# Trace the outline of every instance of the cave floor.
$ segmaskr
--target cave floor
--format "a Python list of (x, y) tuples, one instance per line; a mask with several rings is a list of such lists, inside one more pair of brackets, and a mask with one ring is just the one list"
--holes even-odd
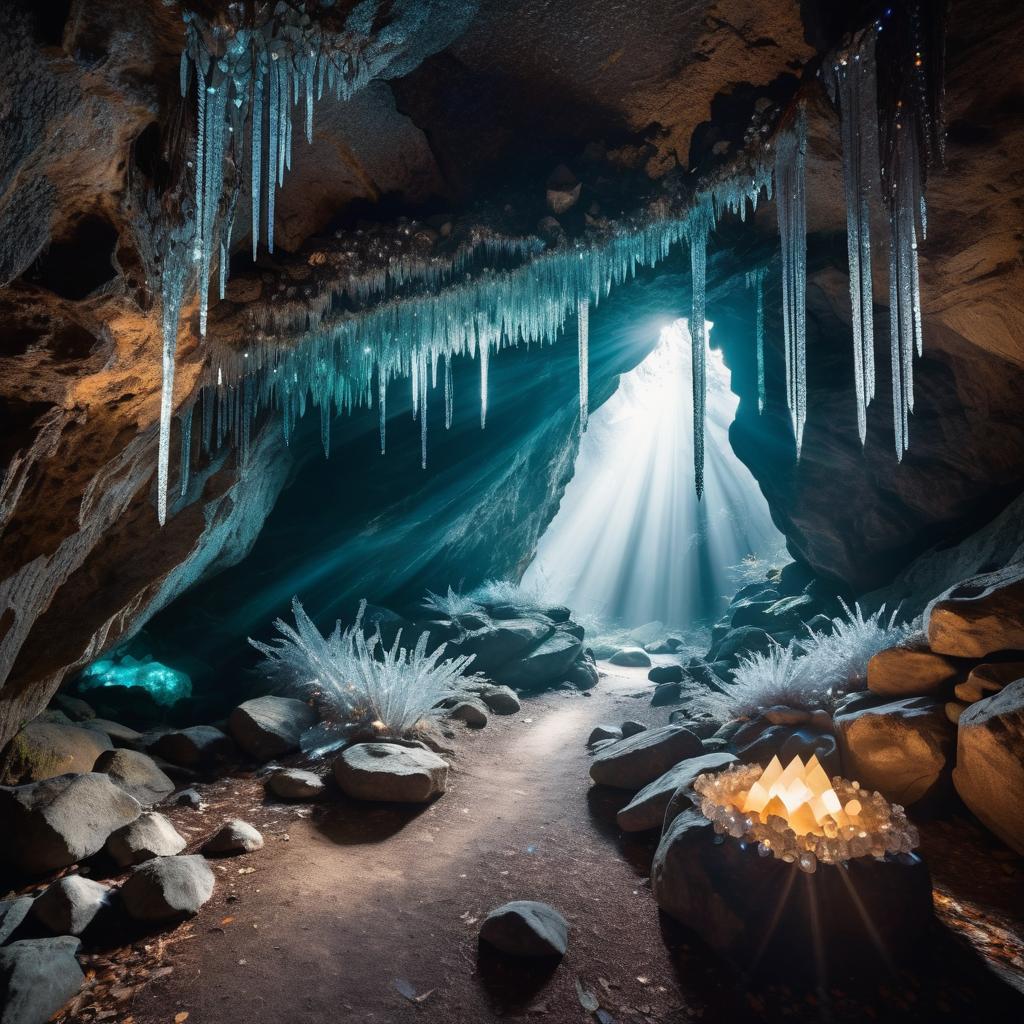
[[(613, 814), (628, 798), (591, 787), (584, 743), (593, 725), (631, 718), (660, 725), (669, 709), (650, 707), (646, 672), (604, 666), (610, 673), (590, 696), (557, 692), (525, 700), (521, 715), (493, 719), (486, 729), (459, 735), (447, 795), (421, 811), (398, 811), (336, 800), (314, 808), (269, 802), (254, 775), (232, 776), (200, 788), (208, 804), (200, 811), (176, 806), (167, 812), (194, 850), (224, 817), (241, 816), (262, 830), (267, 844), (260, 852), (216, 861), (217, 891), (198, 916), (172, 930), (113, 940), (108, 948), (83, 957), (91, 982), (60, 1020), (161, 1024), (253, 1024), (257, 1022), (483, 1022), (501, 1019), (560, 1022), (594, 1020), (581, 1005), (576, 981), (598, 997), (607, 1022), (655, 1022), (761, 1020), (1023, 1020), (1024, 939), (1021, 935), (1024, 871), (966, 821), (924, 827), (926, 850), (935, 872), (937, 908), (945, 926), (927, 976), (888, 976), (853, 992), (836, 983), (813, 992), (780, 986), (749, 987), (656, 910), (648, 882), (653, 838), (621, 839)], [(573, 925), (568, 955), (554, 970), (515, 969), (478, 952), (477, 933), (482, 916), (507, 899), (543, 899), (561, 910)]]

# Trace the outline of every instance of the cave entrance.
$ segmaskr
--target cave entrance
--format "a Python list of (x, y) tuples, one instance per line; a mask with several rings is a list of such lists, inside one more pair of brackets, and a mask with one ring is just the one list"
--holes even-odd
[(656, 621), (685, 631), (716, 618), (742, 578), (781, 556), (784, 540), (771, 521), (768, 505), (748, 469), (733, 452), (728, 435), (739, 401), (730, 389), (730, 373), (719, 350), (707, 348), (708, 383), (705, 446), (705, 493), (698, 501), (691, 480), (693, 457), (690, 333), (686, 319), (663, 326), (658, 342), (646, 359), (621, 377), (615, 393), (593, 413), (557, 514), (542, 536), (523, 582), (601, 625), (631, 628)]

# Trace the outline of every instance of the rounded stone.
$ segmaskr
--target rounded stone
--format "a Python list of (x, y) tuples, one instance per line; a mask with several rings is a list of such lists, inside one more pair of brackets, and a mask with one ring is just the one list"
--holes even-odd
[(106, 849), (115, 862), (122, 867), (138, 864), (156, 857), (176, 855), (186, 848), (186, 841), (176, 830), (168, 818), (158, 812), (148, 812), (141, 815), (136, 821), (113, 833), (107, 840)]
[(126, 911), (132, 918), (142, 921), (172, 921), (195, 913), (212, 897), (215, 881), (214, 873), (201, 855), (157, 857), (136, 867), (120, 890), (121, 899)]
[(512, 901), (492, 910), (481, 925), (480, 939), (501, 952), (518, 957), (563, 957), (568, 947), (569, 925), (563, 916), (548, 904), (535, 901)]
[(260, 832), (250, 824), (240, 819), (233, 819), (228, 821), (204, 843), (202, 849), (204, 854), (232, 854), (253, 852), (262, 848), (264, 844), (264, 840)]
[(322, 777), (312, 772), (298, 769), (289, 768), (276, 771), (267, 778), (266, 787), (275, 796), (284, 800), (316, 800), (323, 796), (326, 790), (326, 785)]
[(432, 751), (417, 747), (407, 747), (392, 743), (361, 743), (348, 748), (334, 761), (334, 772), (337, 783), (345, 794), (357, 800), (424, 803), (445, 792), (448, 768), (447, 763)]

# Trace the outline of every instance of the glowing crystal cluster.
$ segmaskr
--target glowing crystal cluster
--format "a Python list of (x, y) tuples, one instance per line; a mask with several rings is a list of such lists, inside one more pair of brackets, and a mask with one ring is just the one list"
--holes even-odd
[(918, 845), (919, 836), (900, 805), (890, 804), (880, 793), (863, 790), (860, 785), (837, 776), (829, 779), (815, 756), (805, 763), (797, 756), (784, 768), (776, 756), (763, 771), (759, 764), (734, 765), (721, 772), (699, 776), (694, 784), (701, 813), (713, 823), (715, 831), (757, 845), (760, 856), (773, 856), (812, 874), (819, 863), (833, 864), (864, 856), (881, 858), (888, 854), (908, 853)]

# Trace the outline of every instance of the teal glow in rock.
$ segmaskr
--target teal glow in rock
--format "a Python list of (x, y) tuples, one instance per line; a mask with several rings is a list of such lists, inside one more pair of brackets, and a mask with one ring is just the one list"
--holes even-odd
[(186, 674), (161, 663), (150, 659), (139, 661), (128, 654), (118, 658), (108, 658), (95, 661), (83, 670), (77, 686), (81, 690), (115, 686), (138, 687), (147, 690), (156, 702), (163, 705), (171, 705), (184, 698), (191, 696), (192, 690), (190, 677)]

